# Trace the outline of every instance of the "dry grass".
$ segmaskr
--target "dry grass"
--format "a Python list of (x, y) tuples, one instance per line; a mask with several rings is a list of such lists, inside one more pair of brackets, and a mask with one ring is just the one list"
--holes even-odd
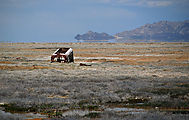
[(48, 69), (51, 67), (43, 66), (34, 66), (36, 65), (30, 66), (12, 66), (0, 65), (0, 70), (28, 70), (41, 69)]
[(46, 118), (35, 118), (33, 119), (24, 119), (27, 120), (44, 120)]
[[(188, 107), (189, 94), (188, 93), (188, 83), (189, 51), (189, 43), (9, 43), (5, 43), (0, 50), (0, 71), (2, 75), (0, 81), (1, 85), (0, 92), (0, 102), (5, 102), (7, 103), (14, 102), (19, 105), (37, 105), (42, 104), (53, 105), (54, 109), (60, 109), (65, 110), (82, 108), (88, 106), (98, 106), (103, 105), (102, 109), (106, 108), (109, 102), (116, 106), (120, 103), (122, 105), (129, 101), (133, 103), (137, 108), (141, 105), (137, 103), (147, 102), (145, 107), (157, 107), (156, 104), (160, 108), (165, 106), (171, 109), (173, 104), (175, 107), (182, 106)], [(50, 63), (50, 56), (58, 47), (72, 47), (74, 52), (75, 62), (67, 64), (63, 63)], [(88, 62), (89, 66), (80, 66), (80, 62)], [(78, 105), (83, 101), (88, 101), (80, 106)], [(132, 98), (138, 98), (142, 100), (136, 100)], [(179, 93), (175, 95), (175, 91)], [(170, 97), (170, 93), (174, 95)], [(52, 109), (51, 105), (48, 109)], [(164, 92), (164, 95), (159, 94)], [(174, 87), (176, 89), (169, 89)], [(174, 101), (171, 97), (175, 99)]]
[[(76, 58), (77, 57), (118, 57), (121, 59), (113, 59), (111, 60), (107, 59), (101, 60), (103, 59), (82, 60), (82, 61), (89, 62), (111, 62), (124, 64), (131, 65), (147, 65), (151, 64), (161, 66), (167, 65), (172, 66), (189, 66), (189, 63), (186, 62), (189, 61), (189, 48), (185, 46), (181, 46), (183, 45), (179, 43), (160, 43), (162, 44), (156, 43), (147, 43), (149, 44), (143, 43), (139, 44), (127, 43), (123, 43), (125, 46), (118, 48), (108, 48), (104, 47), (104, 43), (99, 45), (103, 45), (103, 47), (101, 48), (80, 48), (74, 49)], [(129, 47), (129, 45), (135, 45), (139, 47)], [(149, 45), (149, 47), (140, 47), (143, 45)], [(166, 47), (169, 45), (177, 45), (173, 47)], [(162, 45), (158, 47), (155, 46), (158, 45)], [(110, 45), (115, 45), (113, 44), (107, 44)]]
[(16, 64), (16, 62), (8, 61), (0, 61), (0, 64)]

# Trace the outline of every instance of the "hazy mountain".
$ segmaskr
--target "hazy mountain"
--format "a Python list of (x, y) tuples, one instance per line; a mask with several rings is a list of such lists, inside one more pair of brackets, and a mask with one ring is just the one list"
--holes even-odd
[(147, 24), (145, 25), (130, 31), (126, 31), (119, 33), (118, 33), (114, 36), (119, 40), (125, 40), (136, 41), (134, 40), (143, 41), (149, 41), (153, 40), (158, 41), (170, 41), (168, 42), (175, 41), (182, 41), (189, 42), (189, 20), (181, 22), (176, 22), (162, 21), (155, 23), (151, 24)]
[(80, 40), (106, 40), (113, 39), (116, 37), (106, 34), (108, 33), (100, 33), (89, 31), (88, 32), (82, 35), (78, 34), (79, 35), (75, 36), (75, 39)]

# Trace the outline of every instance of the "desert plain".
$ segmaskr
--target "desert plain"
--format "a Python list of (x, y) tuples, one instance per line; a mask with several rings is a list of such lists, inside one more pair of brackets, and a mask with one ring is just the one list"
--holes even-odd
[[(83, 120), (93, 119), (98, 120), (114, 119), (115, 120), (143, 120), (141, 119), (160, 120), (189, 120), (189, 43), (181, 43), (0, 43), (0, 119), (38, 119)], [(58, 48), (64, 47), (72, 47), (74, 54), (74, 63), (68, 63), (50, 62), (50, 55)], [(29, 116), (24, 114), (33, 113)]]

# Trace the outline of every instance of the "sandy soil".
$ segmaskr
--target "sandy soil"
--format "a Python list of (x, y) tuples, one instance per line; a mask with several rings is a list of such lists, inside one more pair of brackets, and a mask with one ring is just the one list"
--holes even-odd
[[(189, 101), (189, 43), (0, 43), (0, 102), (2, 105), (1, 109), (6, 109), (5, 105), (13, 104), (19, 107), (30, 108), (35, 106), (38, 109), (34, 112), (50, 112), (59, 111), (60, 114), (53, 116), (56, 117), (64, 117), (65, 111), (80, 109), (88, 109), (87, 115), (77, 118), (78, 119), (87, 119), (91, 117), (90, 111), (98, 111), (102, 112), (110, 108), (115, 107), (138, 108), (147, 110), (148, 112), (152, 110), (158, 111), (158, 115), (155, 112), (155, 116), (167, 116), (163, 114), (171, 111), (170, 119), (180, 117), (184, 119), (188, 117)], [(62, 47), (73, 47), (75, 62), (73, 63), (50, 63), (50, 56), (56, 49)], [(94, 114), (96, 119), (115, 118), (124, 119), (126, 118), (135, 119), (136, 115), (129, 115), (122, 114), (123, 111), (116, 112), (112, 110), (110, 111), (116, 114), (115, 117), (108, 113)], [(172, 112), (184, 111), (185, 114), (173, 115)], [(80, 66), (80, 63), (83, 63), (92, 66)], [(147, 116), (146, 112), (145, 115), (137, 117), (139, 119)], [(70, 116), (75, 120), (75, 115)], [(154, 114), (148, 114), (153, 118)], [(46, 107), (41, 108), (42, 105), (46, 105)], [(54, 115), (48, 115), (51, 117)]]

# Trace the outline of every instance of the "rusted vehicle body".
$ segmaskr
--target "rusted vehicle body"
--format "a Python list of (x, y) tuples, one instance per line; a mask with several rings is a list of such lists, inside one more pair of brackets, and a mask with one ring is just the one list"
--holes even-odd
[(55, 61), (59, 62), (63, 62), (62, 61), (67, 63), (74, 62), (73, 51), (73, 49), (71, 48), (60, 48), (56, 50), (51, 56), (51, 62), (57, 62)]

